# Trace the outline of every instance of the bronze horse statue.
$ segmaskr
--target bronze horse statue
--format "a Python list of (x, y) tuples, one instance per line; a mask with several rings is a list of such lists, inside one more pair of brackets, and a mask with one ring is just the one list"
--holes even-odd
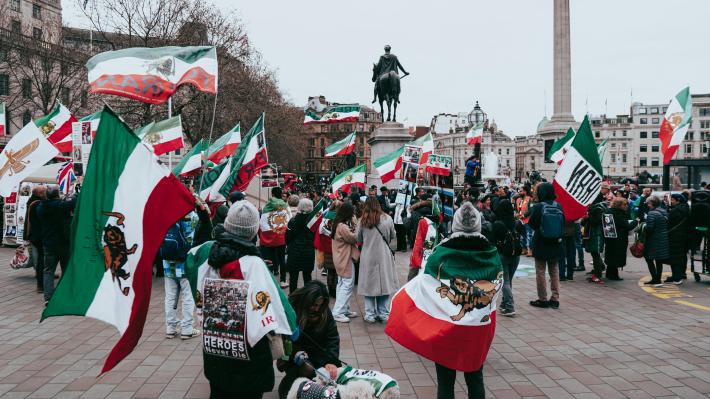
[[(380, 110), (384, 123), (384, 114), (383, 103), (386, 101), (388, 112), (386, 121), (392, 121), (396, 122), (396, 111), (400, 93), (400, 76), (394, 71), (387, 72), (377, 77), (377, 65), (373, 63), (373, 72), (372, 81), (376, 83), (376, 94), (379, 99)], [(394, 109), (392, 113), (392, 106), (394, 106)]]

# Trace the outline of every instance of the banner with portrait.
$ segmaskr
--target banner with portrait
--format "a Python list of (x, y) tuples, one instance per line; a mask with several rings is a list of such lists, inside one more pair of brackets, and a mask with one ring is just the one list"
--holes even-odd
[(249, 282), (241, 280), (230, 280), (205, 278), (202, 292), (203, 306), (202, 314), (203, 318), (203, 349), (204, 353), (227, 358), (243, 360), (249, 360), (246, 337), (246, 321), (247, 301), (249, 290)]
[(402, 157), (402, 174), (401, 179), (412, 183), (418, 183), (419, 177), (419, 169), (420, 165), (419, 163), (422, 152), (422, 148), (417, 146), (405, 145)]
[(76, 122), (72, 123), (72, 157), (75, 175), (78, 177), (82, 176), (87, 167), (91, 150), (93, 139), (91, 132), (91, 121), (85, 121), (83, 122)]

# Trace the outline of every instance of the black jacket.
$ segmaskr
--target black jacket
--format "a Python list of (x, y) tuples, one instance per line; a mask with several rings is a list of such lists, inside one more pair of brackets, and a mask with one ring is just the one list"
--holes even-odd
[(23, 239), (30, 242), (36, 246), (42, 246), (42, 227), (41, 220), (38, 215), (38, 208), (41, 202), (40, 198), (33, 195), (28, 199), (27, 208), (27, 212), (25, 220), (25, 226)]
[(289, 221), (287, 230), (285, 234), (285, 239), (287, 246), (287, 265), (290, 271), (309, 271), (313, 270), (315, 258), (314, 239), (314, 233), (308, 228), (307, 223), (309, 219), (309, 214), (299, 213)]
[(293, 354), (299, 351), (304, 351), (308, 356), (310, 362), (317, 368), (323, 367), (327, 364), (333, 364), (339, 367), (341, 366), (339, 359), (340, 339), (336, 323), (331, 313), (328, 311), (328, 319), (325, 326), (322, 330), (308, 329), (302, 331), (297, 341), (293, 342)]
[(560, 240), (556, 239), (544, 239), (540, 231), (542, 220), (542, 213), (543, 203), (552, 204), (556, 197), (552, 183), (542, 183), (538, 186), (537, 193), (539, 202), (534, 205), (531, 212), (528, 226), (534, 230), (532, 249), (534, 258), (541, 260), (554, 260), (558, 259), (560, 251)]
[(200, 207), (196, 207), (196, 212), (199, 218), (199, 221), (195, 229), (192, 246), (194, 247), (202, 244), (207, 241), (212, 240), (213, 236), (213, 232), (212, 221), (211, 223), (209, 212), (205, 210)]
[[(218, 387), (223, 391), (231, 393), (235, 398), (242, 394), (257, 392), (268, 392), (274, 389), (275, 377), (271, 352), (268, 337), (263, 337), (255, 346), (251, 347), (247, 345), (248, 361), (237, 360), (203, 353), (204, 371), (205, 376), (210, 382)], [(218, 269), (227, 264), (246, 255), (253, 255), (258, 256), (258, 250), (253, 243), (246, 242), (226, 232), (220, 224), (215, 228), (216, 240), (209, 255), (209, 264)]]
[(685, 264), (687, 260), (687, 252), (691, 246), (691, 230), (690, 209), (686, 203), (681, 203), (671, 208), (668, 217), (668, 231), (670, 250), (670, 258), (669, 260), (671, 264)]
[(626, 264), (629, 232), (637, 226), (636, 220), (629, 223), (626, 212), (619, 208), (608, 208), (604, 213), (613, 215), (614, 224), (616, 228), (617, 238), (605, 238), (605, 243), (604, 260), (607, 265), (613, 267), (624, 267)]
[(40, 203), (37, 211), (38, 215), (41, 220), (41, 226), (42, 244), (45, 249), (68, 248), (69, 246), (71, 223), (71, 213), (74, 209), (76, 202), (76, 196), (71, 199), (66, 201), (58, 199), (45, 200)]

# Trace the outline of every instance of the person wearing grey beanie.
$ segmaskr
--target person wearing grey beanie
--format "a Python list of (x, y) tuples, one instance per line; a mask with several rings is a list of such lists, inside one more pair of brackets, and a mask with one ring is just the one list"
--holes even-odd
[(247, 242), (251, 242), (257, 234), (259, 226), (259, 213), (255, 206), (246, 200), (242, 200), (234, 203), (230, 208), (223, 224), (225, 231), (230, 234), (238, 238)]
[(454, 215), (452, 230), (455, 234), (457, 232), (469, 234), (481, 233), (481, 213), (469, 202), (464, 202)]

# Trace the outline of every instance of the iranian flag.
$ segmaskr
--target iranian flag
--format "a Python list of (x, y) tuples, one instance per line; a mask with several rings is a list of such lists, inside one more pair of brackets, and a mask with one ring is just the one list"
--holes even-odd
[(469, 145), (482, 144), (483, 131), (484, 123), (481, 122), (472, 126), (470, 130), (467, 132), (466, 137), (467, 144)]
[(566, 134), (562, 137), (554, 142), (550, 149), (548, 158), (559, 165), (563, 160), (565, 155), (571, 146), (575, 135), (573, 128), (569, 128)]
[(7, 123), (6, 118), (6, 106), (4, 102), (0, 102), (0, 136), (3, 136), (7, 134), (6, 131), (7, 131), (6, 126)]
[(332, 192), (336, 193), (340, 190), (346, 193), (350, 192), (352, 185), (364, 189), (365, 187), (366, 167), (365, 163), (347, 170), (336, 176), (331, 183), (332, 187)]
[(51, 113), (35, 121), (36, 125), (48, 139), (60, 152), (64, 153), (71, 152), (72, 148), (72, 123), (78, 121), (64, 105), (58, 102), (56, 106)]
[(377, 171), (383, 184), (388, 182), (393, 179), (396, 178), (402, 166), (402, 156), (404, 151), (404, 147), (400, 147), (400, 148), (374, 161), (373, 166)]
[(234, 155), (230, 158), (229, 162), (222, 171), (219, 180), (214, 187), (213, 192), (215, 190), (220, 193), (224, 198), (228, 197), (229, 193), (235, 191), (244, 191), (251, 181), (257, 174), (260, 170), (268, 164), (268, 156), (266, 146), (264, 120), (266, 115), (262, 113), (239, 145)]
[(222, 136), (211, 145), (209, 147), (207, 154), (209, 160), (218, 164), (227, 156), (233, 155), (241, 142), (240, 123), (239, 123)]
[(689, 87), (686, 87), (677, 94), (672, 100), (662, 121), (659, 136), (661, 143), (661, 151), (663, 155), (663, 162), (665, 166), (670, 162), (683, 140), (690, 125), (692, 116), (692, 103), (689, 91)]
[(142, 139), (142, 141), (152, 147), (156, 155), (161, 155), (184, 147), (181, 116), (180, 115), (161, 121), (151, 123), (135, 130), (136, 135)]
[(97, 54), (87, 62), (88, 78), (92, 92), (117, 95), (152, 104), (162, 104), (172, 96), (180, 85), (189, 83), (202, 92), (217, 93), (218, 69), (216, 48), (212, 46), (194, 46), (192, 47), (130, 48)]
[(582, 218), (586, 213), (588, 208), (600, 192), (603, 175), (603, 171), (597, 147), (590, 126), (588, 118), (586, 116), (575, 136), (570, 147), (556, 173), (553, 183), (558, 202), (562, 205), (564, 216), (567, 221), (572, 221)]
[(159, 164), (152, 153), (120, 118), (106, 107), (101, 115), (102, 122), (92, 148), (91, 158), (102, 161), (89, 163), (83, 181), (82, 191), (77, 203), (72, 224), (72, 238), (70, 248), (70, 262), (40, 320), (55, 316), (80, 315), (100, 320), (117, 327), (120, 337), (106, 359), (101, 373), (109, 371), (135, 348), (141, 336), (149, 307), (152, 281), (152, 266), (157, 252), (169, 227), (194, 208), (194, 199), (190, 193), (167, 168)]
[(451, 369), (467, 372), (479, 370), (485, 361), (494, 336), (496, 325), (496, 302), (503, 283), (503, 273), (496, 247), (488, 245), (486, 250), (474, 251), (470, 248), (461, 249), (449, 248), (444, 240), (427, 258), (423, 272), (403, 286), (393, 297), (390, 317), (384, 332), (397, 343), (426, 358)]
[(317, 232), (320, 226), (325, 210), (325, 204), (323, 198), (314, 205), (313, 211), (309, 215), (307, 223), (307, 227), (313, 232)]
[(231, 158), (227, 158), (218, 165), (210, 167), (207, 167), (205, 173), (202, 174), (200, 185), (200, 196), (204, 201), (209, 203), (222, 202), (226, 201), (226, 197), (219, 193), (219, 191), (222, 186), (226, 181), (229, 175)]
[(263, 208), (260, 220), (259, 235), (260, 245), (267, 247), (281, 246), (286, 245), (285, 240), (285, 233), (287, 229), (287, 225), (291, 217), (290, 211), (286, 202), (279, 198), (271, 197)]
[(203, 153), (207, 146), (202, 138), (182, 159), (173, 169), (173, 174), (177, 176), (192, 176), (198, 174), (202, 165)]
[(91, 132), (92, 138), (95, 138), (98, 127), (100, 120), (100, 118), (102, 111), (97, 112), (87, 116), (80, 119), (80, 122), (90, 122), (91, 124)]
[(310, 111), (305, 113), (304, 124), (321, 123), (355, 122), (359, 121), (360, 109), (360, 104), (349, 104), (347, 105), (339, 105), (331, 106), (325, 109), (321, 117)]
[(346, 155), (351, 153), (354, 151), (356, 139), (356, 132), (354, 131), (343, 139), (336, 142), (325, 148), (325, 157), (331, 157), (341, 155)]
[(427, 133), (427, 134), (409, 143), (410, 145), (417, 146), (422, 148), (422, 153), (420, 159), (420, 165), (423, 165), (427, 163), (429, 155), (433, 152), (434, 144), (433, 137), (431, 133)]

